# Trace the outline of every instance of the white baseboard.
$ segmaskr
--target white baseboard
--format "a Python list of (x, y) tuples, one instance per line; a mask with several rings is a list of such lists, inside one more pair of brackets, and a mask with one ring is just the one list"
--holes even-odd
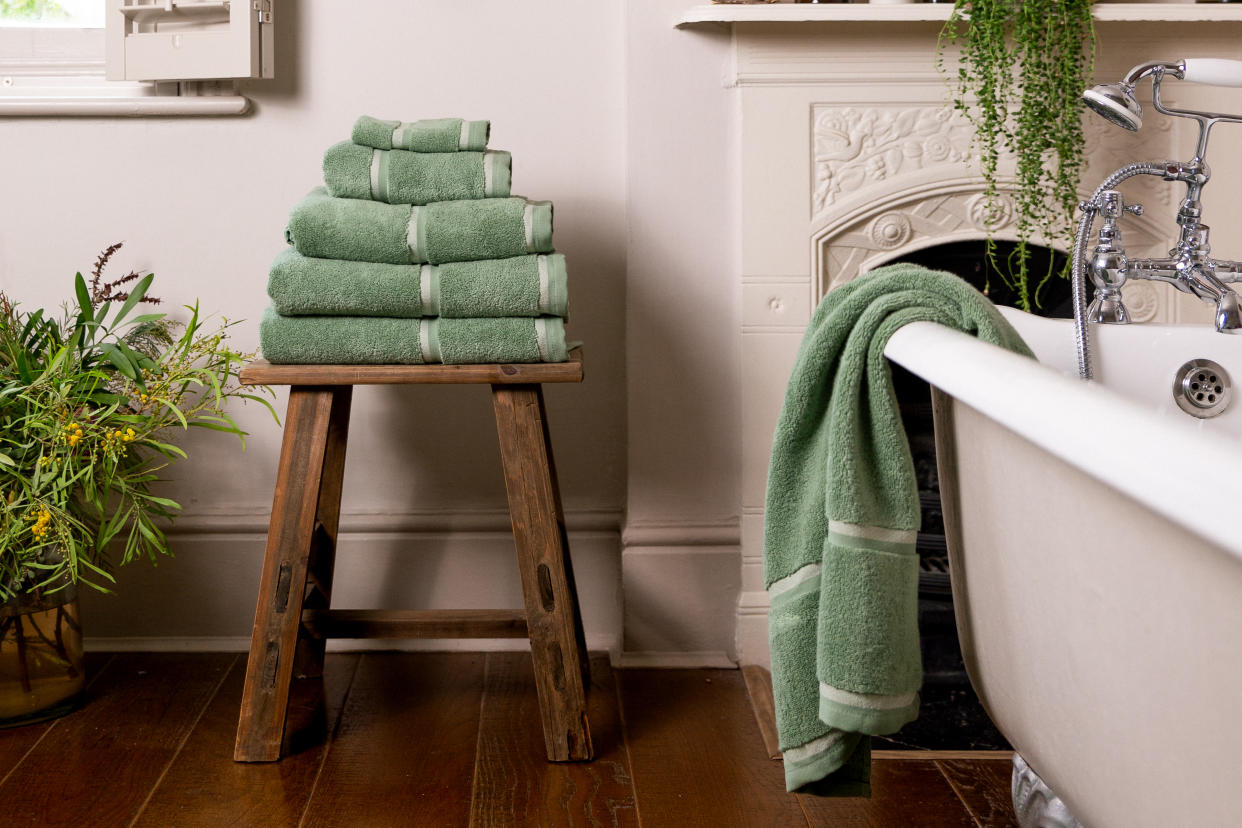
[[(249, 652), (250, 637), (98, 637), (86, 636), (83, 643), (88, 651), (105, 652)], [(327, 641), (328, 652), (382, 651), (491, 652), (529, 650), (529, 641), (524, 639), (363, 640), (352, 640), (341, 639)], [(614, 636), (588, 636), (587, 647), (590, 652), (608, 652), (611, 660), (615, 660), (620, 641)]]
[(681, 668), (699, 669), (704, 668), (713, 668), (736, 669), (739, 665), (724, 651), (685, 651), (681, 652), (621, 652), (612, 659), (613, 666), (620, 668), (658, 668), (662, 669)]
[[(735, 644), (735, 609), (740, 587), (739, 528), (735, 519), (716, 523), (688, 522), (639, 522), (628, 524), (622, 534), (622, 585), (624, 604), (622, 663), (649, 666), (716, 666), (733, 664)], [(705, 662), (702, 653), (712, 654)]]

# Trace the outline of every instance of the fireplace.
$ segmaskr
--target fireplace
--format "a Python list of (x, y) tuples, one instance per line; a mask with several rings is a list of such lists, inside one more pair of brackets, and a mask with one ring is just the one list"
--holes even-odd
[[(803, 331), (820, 297), (868, 270), (894, 261), (922, 261), (971, 277), (969, 259), (989, 235), (1006, 243), (1015, 240), (1014, 210), (1004, 192), (990, 210), (973, 158), (971, 128), (946, 104), (952, 93), (936, 67), (936, 42), (942, 23), (934, 5), (917, 6), (837, 6), (701, 7), (703, 13), (775, 20), (733, 23), (731, 80), (738, 102), (740, 233), (739, 260), (741, 384), (741, 543), (742, 589), (737, 608), (737, 645), (742, 663), (768, 663), (767, 604), (762, 565), (763, 510), (771, 437)], [(1099, 5), (1096, 69), (1099, 79), (1117, 79), (1139, 59), (1182, 54), (1234, 55), (1236, 26), (1168, 20), (1212, 20), (1202, 4)], [(1110, 171), (1132, 160), (1186, 155), (1194, 140), (1178, 119), (1151, 118), (1139, 134), (1124, 132), (1098, 119), (1086, 120), (1088, 159), (1082, 187), (1088, 191)], [(1170, 237), (1178, 191), (1159, 181), (1134, 180), (1123, 185), (1128, 201), (1141, 201), (1147, 214), (1126, 222), (1126, 245), (1132, 256), (1164, 255)], [(1183, 302), (1165, 285), (1134, 281), (1126, 286), (1126, 302), (1136, 321), (1179, 321), (1202, 313), (1192, 300)], [(924, 580), (925, 629), (949, 633), (953, 624), (945, 597), (947, 573), (928, 571)], [(1211, 108), (1200, 87), (1169, 87), (1181, 104)], [(937, 567), (931, 531), (924, 543), (928, 570)], [(1063, 312), (1060, 301), (1047, 293), (1043, 303), (1049, 311)], [(928, 676), (942, 672), (934, 653), (928, 653)], [(1242, 209), (1217, 205), (1223, 223)], [(927, 526), (935, 524), (934, 503), (928, 498)], [(1035, 241), (1063, 251), (1065, 240)]]

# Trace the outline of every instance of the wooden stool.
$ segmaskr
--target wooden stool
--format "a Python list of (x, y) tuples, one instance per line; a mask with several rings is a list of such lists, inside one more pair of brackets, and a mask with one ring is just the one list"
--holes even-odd
[[(581, 349), (573, 350), (569, 362), (543, 364), (382, 366), (274, 365), (259, 359), (244, 367), (240, 377), (245, 384), (291, 386), (235, 747), (236, 762), (276, 761), (281, 756), (290, 687), (295, 668), (300, 676), (322, 675), (326, 638), (471, 638), (526, 637), (530, 639), (547, 754), (550, 761), (590, 760), (593, 752), (585, 708), (589, 668), (543, 400), (541, 383), (582, 381)], [(523, 610), (335, 610), (330, 604), (352, 388), (360, 384), (475, 384), (490, 383), (525, 604)]]

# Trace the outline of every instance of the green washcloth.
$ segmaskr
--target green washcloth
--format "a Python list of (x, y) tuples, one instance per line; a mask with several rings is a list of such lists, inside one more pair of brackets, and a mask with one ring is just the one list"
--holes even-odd
[(829, 789), (837, 770), (848, 773), (853, 755), (874, 735), (894, 732), (917, 715), (921, 668), (917, 620), (918, 557), (914, 547), (920, 513), (914, 469), (883, 349), (899, 327), (920, 320), (934, 321), (1028, 356), (1031, 351), (986, 298), (954, 275), (901, 264), (875, 270), (829, 293), (817, 308), (802, 341), (775, 433), (768, 484), (765, 525), (765, 580), (771, 600), (770, 625), (772, 672), (779, 734), (788, 790), (807, 785), (819, 793)]
[(352, 133), (352, 141), (357, 144), (384, 150), (397, 149), (429, 153), (436, 152), (481, 151), (486, 148), (490, 131), (490, 121), (466, 121), (456, 118), (422, 120), (410, 123), (375, 119), (367, 116), (361, 116), (356, 120)]
[(331, 316), (374, 316), (406, 318), (436, 316), (453, 318), (567, 316), (567, 270), (564, 256), (558, 253), (435, 265), (400, 265), (312, 258), (288, 248), (277, 256), (269, 270), (268, 293), (277, 312), (286, 316), (326, 315)]
[(314, 364), (449, 364), (563, 362), (569, 358), (562, 320), (557, 317), (469, 319), (304, 316), (286, 318), (269, 306), (260, 323), (260, 345), (263, 356), (271, 363)]
[(548, 202), (531, 202), (519, 197), (439, 202), (424, 206), (391, 205), (369, 200), (333, 198), (320, 186), (293, 207), (285, 237), (302, 255), (323, 258), (396, 264), (453, 262), (504, 258), (535, 253), (552, 252), (552, 205)]
[(401, 150), (384, 151), (341, 141), (326, 150), (323, 162), (325, 182), (330, 195), (344, 198), (376, 200), (391, 204), (428, 204), (432, 202), (509, 196), (511, 183), (511, 155), (502, 151), (443, 153), (418, 153)]

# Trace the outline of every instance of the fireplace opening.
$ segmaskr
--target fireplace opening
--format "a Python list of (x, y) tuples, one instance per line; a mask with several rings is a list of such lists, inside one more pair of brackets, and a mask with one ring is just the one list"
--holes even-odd
[[(967, 678), (956, 630), (949, 575), (947, 548), (938, 485), (930, 389), (927, 383), (894, 363), (890, 363), (901, 414), (914, 460), (923, 522), (916, 545), (920, 559), (919, 618), (924, 677), (919, 718), (890, 737), (875, 737), (873, 745), (876, 749), (1005, 750), (1011, 747), (989, 719)], [(900, 260), (959, 275), (999, 305), (1016, 305), (1017, 296), (989, 261), (983, 240), (939, 245), (901, 256)], [(1069, 280), (1053, 275), (1040, 289), (1035, 314), (1055, 318), (1069, 318), (1072, 314), (1072, 297)], [(1030, 271), (1036, 281), (1052, 266), (1054, 274), (1063, 272), (1066, 255), (1048, 248), (1032, 248)], [(996, 261), (1004, 268), (1016, 245), (1012, 243), (997, 241)]]

